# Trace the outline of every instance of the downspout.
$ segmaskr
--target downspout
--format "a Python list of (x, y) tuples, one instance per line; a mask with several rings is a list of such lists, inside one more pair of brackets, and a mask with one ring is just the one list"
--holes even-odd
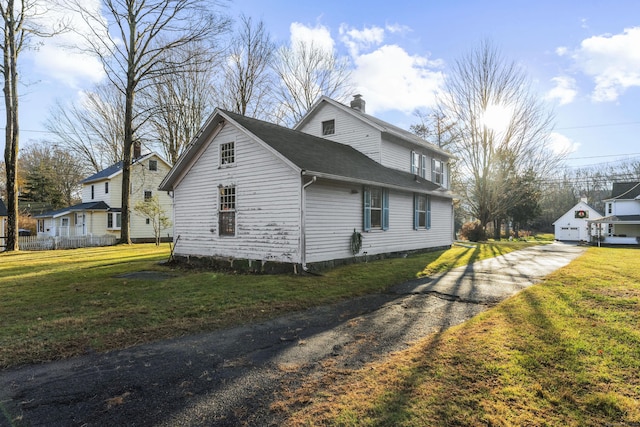
[[(301, 263), (303, 271), (307, 271), (306, 258), (306, 227), (305, 223), (306, 209), (305, 211), (306, 203), (306, 188), (317, 181), (317, 176), (314, 175), (309, 182), (303, 184), (301, 194), (301, 237), (300, 235), (301, 243)], [(304, 182), (305, 171), (302, 171), (303, 179), (302, 177), (302, 182)]]

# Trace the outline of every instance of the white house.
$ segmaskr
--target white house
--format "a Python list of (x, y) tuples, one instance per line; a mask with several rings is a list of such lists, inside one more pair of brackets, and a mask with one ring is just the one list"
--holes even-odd
[[(110, 234), (120, 238), (121, 222), (122, 173), (123, 163), (119, 162), (87, 178), (82, 181), (82, 203), (35, 216), (38, 221), (37, 226), (38, 235), (59, 236), (101, 236)], [(131, 172), (130, 223), (130, 236), (133, 241), (153, 241), (155, 236), (152, 219), (141, 216), (133, 210), (136, 203), (157, 195), (161, 206), (171, 221), (173, 212), (171, 199), (168, 194), (157, 190), (159, 184), (170, 169), (170, 165), (161, 157), (155, 153), (141, 155), (137, 154), (132, 162)], [(161, 236), (171, 235), (172, 228), (161, 231)]]
[(589, 220), (599, 219), (603, 216), (596, 210), (587, 204), (586, 198), (582, 198), (580, 202), (575, 205), (553, 223), (555, 230), (555, 239), (562, 241), (590, 241), (595, 229), (588, 224)]
[(312, 268), (352, 259), (356, 256), (380, 256), (393, 253), (451, 247), (453, 235), (453, 217), (452, 196), (446, 187), (448, 153), (407, 132), (373, 118), (360, 109), (350, 108), (327, 98), (322, 98), (293, 130), (219, 109), (215, 111), (160, 185), (160, 190), (173, 192), (174, 201), (174, 255), (178, 259), (239, 263), (266, 269), (273, 265)]
[(598, 229), (598, 236), (600, 236), (600, 242), (607, 244), (640, 244), (640, 182), (619, 182), (613, 184), (611, 197), (604, 200), (605, 204), (605, 216), (599, 219), (589, 222), (594, 224)]

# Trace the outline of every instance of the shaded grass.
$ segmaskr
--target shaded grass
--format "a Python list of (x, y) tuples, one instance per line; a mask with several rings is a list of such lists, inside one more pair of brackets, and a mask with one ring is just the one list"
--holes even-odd
[[(0, 253), (0, 368), (69, 357), (89, 352), (116, 349), (147, 342), (226, 327), (277, 316), (284, 313), (374, 292), (382, 292), (390, 286), (416, 277), (511, 251), (529, 245), (524, 243), (482, 244), (394, 259), (345, 266), (328, 272), (321, 276), (267, 275), (236, 275), (209, 271), (170, 269), (157, 263), (168, 258), (169, 246), (138, 245), (77, 249), (63, 251)], [(126, 273), (150, 270), (168, 274), (169, 278), (163, 281), (115, 277)]]
[[(640, 425), (640, 271), (637, 267), (639, 249), (590, 248), (587, 253), (564, 268), (547, 277), (543, 283), (529, 288), (488, 311), (461, 325), (428, 337), (409, 349), (395, 355), (383, 363), (370, 364), (364, 369), (341, 374), (339, 382), (330, 372), (330, 381), (317, 380), (303, 389), (309, 395), (291, 400), (289, 425), (394, 426), (605, 426)], [(299, 401), (314, 402), (302, 409), (294, 403)]]

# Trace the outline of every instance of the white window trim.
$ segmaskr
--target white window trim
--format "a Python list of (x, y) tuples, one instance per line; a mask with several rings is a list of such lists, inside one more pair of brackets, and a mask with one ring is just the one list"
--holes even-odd
[[(235, 140), (231, 140), (233, 141), (221, 142), (218, 149), (219, 161), (219, 167), (222, 168), (234, 167), (236, 165), (237, 155), (237, 149), (236, 151), (237, 146)], [(223, 163), (223, 147), (226, 145), (230, 145), (228, 144), (232, 144), (233, 150), (233, 161)]]

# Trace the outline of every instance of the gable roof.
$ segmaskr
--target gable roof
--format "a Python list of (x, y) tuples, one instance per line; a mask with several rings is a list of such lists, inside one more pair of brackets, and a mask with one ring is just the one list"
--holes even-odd
[(606, 200), (617, 199), (622, 199), (631, 200), (640, 198), (640, 182), (617, 182), (613, 184), (611, 198)]
[[(88, 177), (81, 181), (82, 184), (85, 184), (112, 178), (122, 172), (123, 166), (123, 160), (116, 163)], [(170, 166), (166, 160), (165, 160), (155, 152), (151, 152), (131, 161), (133, 166), (134, 165), (150, 158), (154, 156), (164, 163), (168, 166)]]
[(109, 205), (103, 201), (92, 202), (82, 203), (68, 207), (63, 208), (56, 210), (42, 213), (34, 216), (36, 218), (57, 217), (65, 215), (73, 212), (86, 211), (107, 211), (111, 210)]
[(375, 117), (336, 101), (326, 96), (322, 96), (309, 110), (305, 115), (292, 129), (298, 130), (307, 123), (316, 112), (320, 104), (324, 102), (334, 106), (348, 114), (368, 124), (384, 134), (390, 135), (425, 148), (449, 158), (453, 157), (452, 154), (434, 144), (433, 144), (406, 130)]
[(8, 212), (6, 207), (2, 199), (0, 199), (0, 217), (7, 216), (8, 216)]
[(575, 210), (580, 210), (580, 208), (588, 210), (596, 215), (595, 217), (592, 217), (592, 219), (602, 217), (602, 214), (597, 210), (584, 201), (580, 200), (578, 203), (568, 210), (561, 216), (551, 224), (554, 225), (560, 221), (565, 219), (567, 217), (578, 220), (583, 220), (585, 221), (589, 219), (588, 217), (582, 219), (574, 218), (573, 214), (574, 214)]
[[(247, 117), (224, 110), (216, 109), (215, 118), (209, 120), (205, 126), (213, 131), (214, 127), (213, 123), (222, 123), (225, 119), (237, 126), (278, 153), (303, 173), (336, 180), (393, 187), (411, 191), (419, 191), (444, 197), (451, 198), (451, 194), (445, 189), (436, 184), (412, 174), (383, 166), (357, 150), (350, 146), (263, 121)], [(197, 141), (192, 142), (190, 148), (186, 151), (160, 185), (160, 190), (171, 190), (178, 177), (186, 166), (197, 154), (207, 137), (201, 133)]]

